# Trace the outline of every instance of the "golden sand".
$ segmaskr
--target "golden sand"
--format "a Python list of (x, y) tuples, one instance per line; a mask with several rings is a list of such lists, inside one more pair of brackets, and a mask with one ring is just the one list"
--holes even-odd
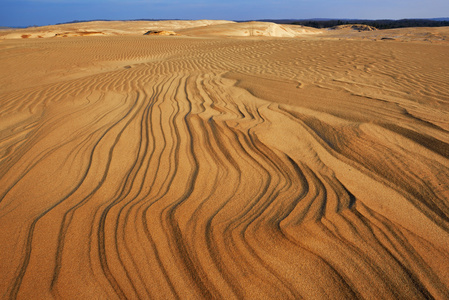
[[(449, 298), (449, 73), (449, 28), (359, 32), (344, 30), (327, 31), (295, 26), (202, 20), (188, 23), (97, 22), (0, 32), (0, 262), (0, 298), (5, 299), (168, 299), (233, 298), (264, 299), (397, 299)], [(179, 36), (142, 36), (149, 30), (175, 31)]]

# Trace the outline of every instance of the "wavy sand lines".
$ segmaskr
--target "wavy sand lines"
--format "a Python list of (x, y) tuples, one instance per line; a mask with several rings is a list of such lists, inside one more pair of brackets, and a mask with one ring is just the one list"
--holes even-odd
[[(54, 40), (4, 41), (20, 49), (37, 49), (24, 54), (34, 67), (27, 73), (23, 64), (7, 70), (14, 74), (0, 94), (0, 267), (0, 294), (4, 298), (106, 298), (110, 299), (187, 298), (260, 298), (273, 299), (383, 298), (444, 299), (449, 295), (448, 267), (449, 225), (449, 174), (447, 118), (447, 74), (435, 67), (446, 50), (442, 44), (429, 49), (429, 57), (418, 56), (415, 50), (426, 51), (421, 45), (316, 39), (250, 39), (119, 36), (70, 38)], [(51, 57), (55, 57), (47, 69), (43, 68)]]

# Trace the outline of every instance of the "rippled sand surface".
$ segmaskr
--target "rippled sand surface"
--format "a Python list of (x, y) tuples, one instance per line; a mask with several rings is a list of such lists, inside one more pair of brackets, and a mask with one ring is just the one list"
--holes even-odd
[(445, 299), (449, 298), (449, 66), (449, 45), (419, 42), (353, 40), (321, 37), (289, 38), (155, 37), (139, 35), (5, 40), (0, 43), (0, 297), (4, 299), (144, 299), (199, 298), (298, 299), (361, 298), (374, 299)]

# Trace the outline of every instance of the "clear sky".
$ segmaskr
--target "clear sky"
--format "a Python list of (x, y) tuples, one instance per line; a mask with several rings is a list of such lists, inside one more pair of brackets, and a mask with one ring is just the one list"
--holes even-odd
[(449, 17), (449, 0), (306, 0), (192, 0), (188, 1), (176, 0), (52, 0), (0, 0), (0, 26), (17, 26), (46, 25), (77, 20), (107, 19), (114, 20), (145, 19), (215, 19), (238, 20), (273, 19), (339, 18), (372, 19), (430, 18), (441, 17)]

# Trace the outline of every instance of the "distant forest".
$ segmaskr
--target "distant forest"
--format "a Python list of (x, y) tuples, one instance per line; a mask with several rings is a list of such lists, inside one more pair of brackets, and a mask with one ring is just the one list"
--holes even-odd
[(436, 27), (449, 26), (449, 20), (447, 19), (436, 20), (432, 19), (403, 19), (401, 20), (293, 20), (273, 21), (277, 23), (290, 24), (300, 25), (317, 28), (328, 28), (340, 25), (351, 24), (362, 24), (372, 26), (378, 29), (388, 29), (410, 27)]

